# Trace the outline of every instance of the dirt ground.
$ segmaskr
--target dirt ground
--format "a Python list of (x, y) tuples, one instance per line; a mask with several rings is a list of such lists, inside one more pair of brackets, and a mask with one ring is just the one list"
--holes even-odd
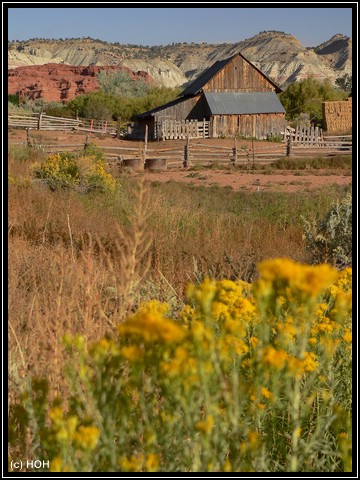
[[(205, 168), (171, 170), (154, 172), (147, 171), (130, 173), (132, 175), (145, 175), (146, 179), (156, 182), (169, 182), (173, 181), (206, 186), (230, 187), (235, 191), (270, 191), (297, 192), (316, 189), (332, 185), (350, 185), (352, 181), (351, 172), (346, 170), (327, 169), (317, 170), (271, 170), (269, 166), (262, 171), (257, 170), (251, 171), (238, 171), (225, 167), (218, 170)], [(89, 134), (85, 132), (61, 132), (31, 131), (30, 136), (37, 143), (47, 144), (84, 143), (86, 138), (88, 142), (94, 143), (99, 146), (114, 146), (143, 148), (144, 142), (118, 139), (98, 134)], [(148, 147), (157, 150), (174, 147), (183, 147), (185, 140), (170, 140), (165, 142), (149, 142)], [(225, 147), (233, 147), (233, 139), (207, 139), (205, 140), (192, 140), (192, 144), (205, 142), (210, 145), (217, 145)], [(26, 142), (26, 131), (13, 129), (9, 131), (9, 143)], [(259, 142), (248, 140), (237, 140), (238, 149), (246, 145), (249, 149), (258, 145), (264, 146), (267, 142)]]

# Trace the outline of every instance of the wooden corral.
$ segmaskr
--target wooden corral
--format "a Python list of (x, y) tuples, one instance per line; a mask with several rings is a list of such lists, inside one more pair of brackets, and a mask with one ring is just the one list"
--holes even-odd
[(350, 97), (344, 101), (331, 101), (323, 102), (323, 114), (324, 130), (330, 133), (349, 133), (352, 129), (352, 97)]
[(210, 137), (231, 136), (237, 135), (262, 139), (283, 133), (285, 126), (285, 111), (276, 94), (282, 90), (239, 52), (230, 58), (216, 62), (189, 85), (184, 90), (174, 101), (139, 115), (134, 127), (133, 134), (134, 138), (143, 138), (146, 124), (149, 131), (149, 139), (161, 139), (163, 130), (162, 122), (170, 120), (180, 122), (188, 120), (209, 121), (211, 124)]

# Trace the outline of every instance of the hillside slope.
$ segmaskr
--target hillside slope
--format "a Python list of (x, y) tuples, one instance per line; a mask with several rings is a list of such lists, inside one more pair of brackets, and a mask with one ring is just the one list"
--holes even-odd
[(48, 63), (60, 63), (77, 66), (124, 66), (136, 71), (141, 69), (151, 75), (158, 84), (173, 87), (183, 85), (192, 80), (216, 61), (230, 56), (239, 51), (279, 85), (283, 86), (290, 82), (297, 81), (312, 75), (321, 80), (330, 79), (334, 84), (337, 77), (352, 73), (352, 39), (339, 33), (319, 46), (311, 48), (305, 48), (297, 38), (283, 32), (272, 31), (260, 33), (251, 38), (232, 44), (215, 44), (175, 43), (165, 46), (149, 46), (113, 44), (89, 38), (57, 40), (35, 40), (8, 42), (8, 68), (14, 68), (27, 65), (42, 65)]

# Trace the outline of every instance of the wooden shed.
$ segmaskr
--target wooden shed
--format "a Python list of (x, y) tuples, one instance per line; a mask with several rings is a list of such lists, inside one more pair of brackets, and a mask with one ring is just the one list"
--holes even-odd
[(138, 138), (142, 138), (147, 124), (150, 139), (160, 138), (164, 133), (163, 124), (170, 121), (179, 122), (196, 121), (209, 122), (208, 136), (213, 137), (237, 135), (262, 139), (270, 135), (277, 135), (284, 131), (285, 125), (285, 111), (277, 95), (282, 90), (239, 52), (230, 58), (216, 62), (185, 88), (176, 100), (139, 115), (135, 123), (134, 134)]

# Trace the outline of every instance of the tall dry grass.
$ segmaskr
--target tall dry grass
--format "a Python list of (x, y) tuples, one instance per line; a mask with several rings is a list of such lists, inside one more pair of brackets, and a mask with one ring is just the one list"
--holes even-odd
[(9, 239), (9, 392), (12, 400), (26, 373), (41, 377), (45, 371), (51, 383), (62, 389), (63, 350), (59, 341), (66, 333), (84, 335), (88, 341), (101, 338), (129, 312), (136, 309), (142, 301), (154, 298), (168, 302), (175, 310), (182, 305), (185, 286), (190, 280), (197, 282), (207, 277), (252, 280), (256, 277), (256, 264), (264, 258), (285, 256), (304, 263), (308, 259), (303, 240), (300, 215), (323, 214), (334, 199), (340, 196), (340, 189), (330, 189), (314, 194), (305, 193), (300, 195), (236, 193), (226, 189), (197, 188), (173, 183), (148, 185), (127, 177), (121, 178), (122, 188), (115, 194), (93, 194), (83, 195), (69, 191), (51, 192), (40, 183), (31, 181), (30, 166), (43, 155), (35, 150), (14, 149), (9, 153), (9, 193), (8, 197)]

